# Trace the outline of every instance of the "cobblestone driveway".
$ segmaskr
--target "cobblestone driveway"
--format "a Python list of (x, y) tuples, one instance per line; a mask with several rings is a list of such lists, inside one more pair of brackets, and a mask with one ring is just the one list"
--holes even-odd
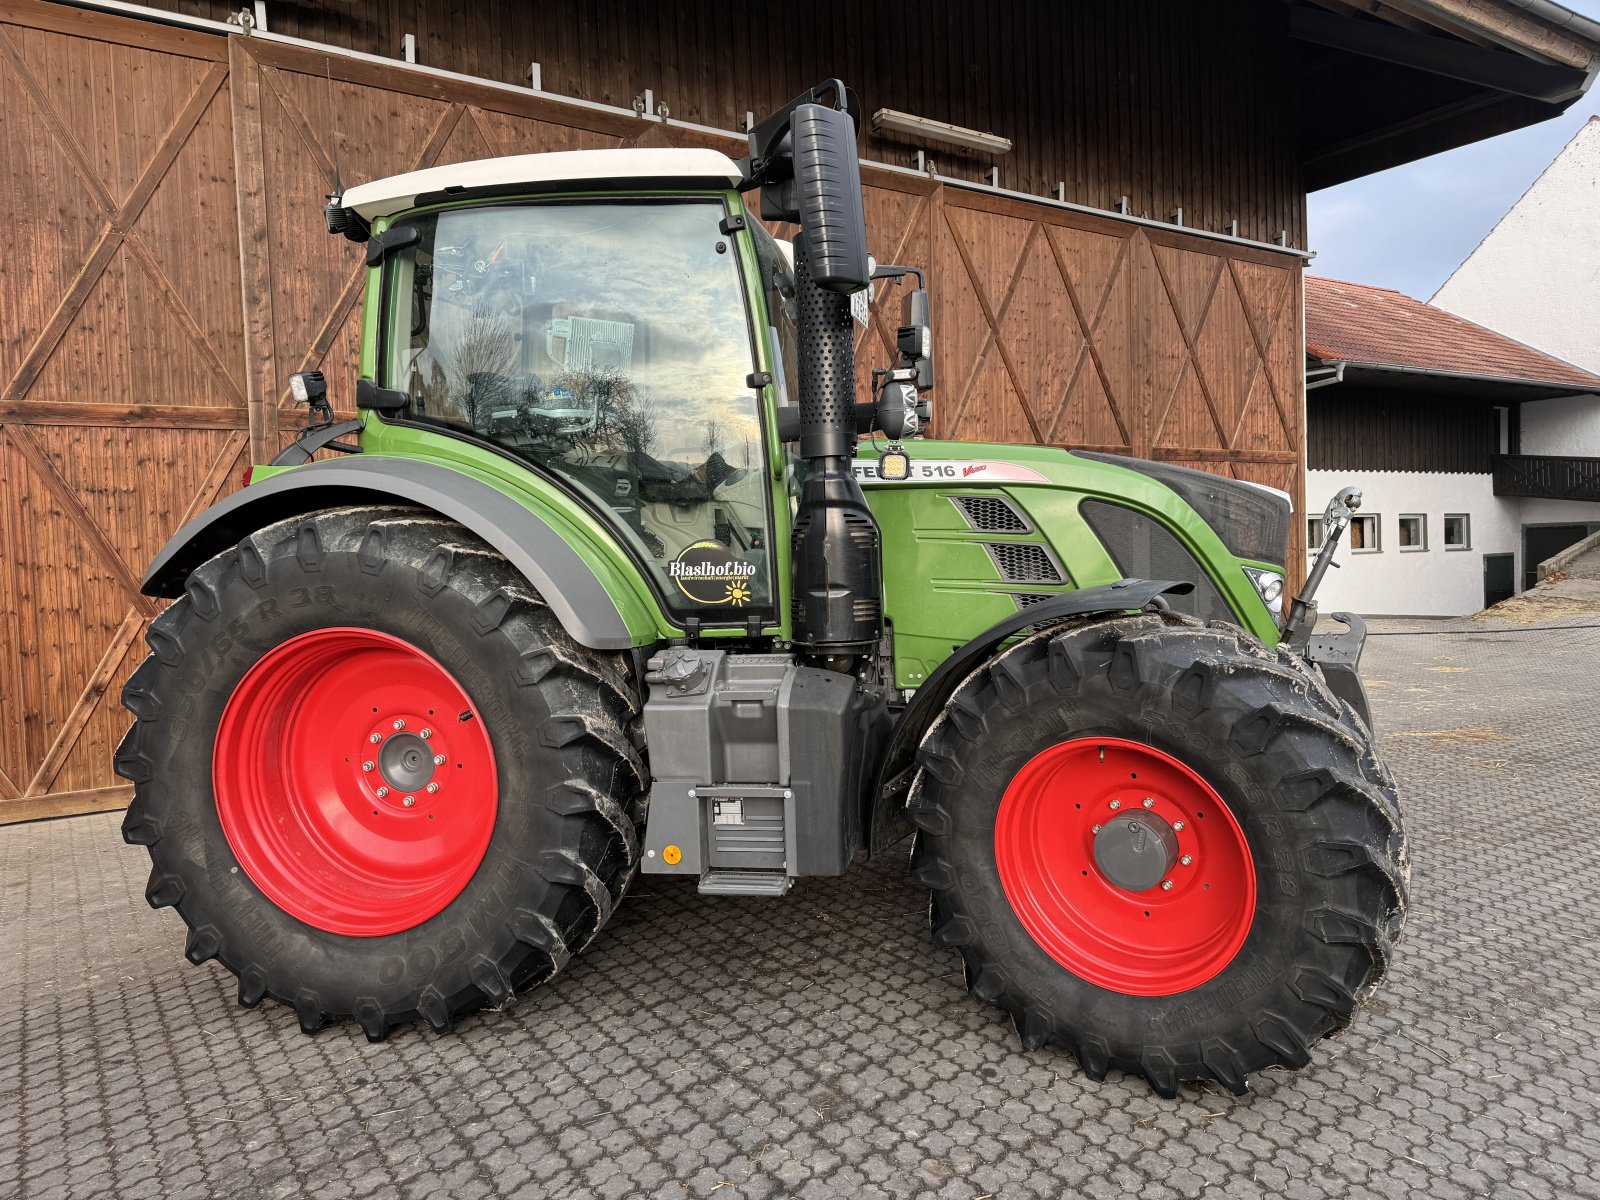
[(1540, 631), (1458, 622), (1446, 627), (1389, 623), (1369, 644), (1367, 665), (1386, 751), (1405, 791), (1415, 863), (1410, 929), (1385, 988), (1349, 1036), (1319, 1048), (1310, 1070), (1261, 1076), (1246, 1099), (1192, 1087), (1166, 1103), (1135, 1078), (1092, 1083), (1065, 1057), (1018, 1051), (1008, 1021), (964, 996), (957, 958), (927, 941), (922, 900), (900, 852), (838, 880), (803, 883), (787, 902), (698, 898), (691, 884), (645, 879), (596, 946), (557, 982), (507, 1014), (485, 1013), (448, 1038), (413, 1028), (370, 1046), (352, 1024), (305, 1039), (288, 1010), (235, 1008), (231, 976), (183, 962), (181, 923), (144, 905), (145, 854), (121, 845), (114, 815), (0, 829), (0, 1113), (0, 1195), (45, 1197), (272, 1196), (826, 1197), (1299, 1196), (1600, 1196), (1600, 996), (1594, 959), (1600, 936), (1594, 865), (1600, 858), (1600, 628)]

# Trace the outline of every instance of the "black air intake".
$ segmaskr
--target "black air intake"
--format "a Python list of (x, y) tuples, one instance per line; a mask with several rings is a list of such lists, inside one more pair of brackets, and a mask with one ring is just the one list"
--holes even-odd
[(797, 107), (792, 116), (793, 186), (813, 281), (822, 289), (848, 294), (868, 285), (862, 270), (868, 260), (863, 200), (857, 155), (855, 123), (847, 112), (815, 103)]

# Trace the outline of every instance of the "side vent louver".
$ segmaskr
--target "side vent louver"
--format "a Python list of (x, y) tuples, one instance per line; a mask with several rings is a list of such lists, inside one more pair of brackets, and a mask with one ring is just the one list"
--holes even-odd
[(1019, 610), (1023, 610), (1063, 593), (1013, 593), (1013, 600)]
[(1031, 531), (1031, 525), (1005, 498), (994, 496), (970, 496), (962, 495), (949, 497), (974, 531), (989, 533), (1025, 533)]
[(1066, 582), (1064, 575), (1045, 546), (1031, 543), (984, 543), (1003, 580), (1016, 583), (1046, 583), (1053, 584)]

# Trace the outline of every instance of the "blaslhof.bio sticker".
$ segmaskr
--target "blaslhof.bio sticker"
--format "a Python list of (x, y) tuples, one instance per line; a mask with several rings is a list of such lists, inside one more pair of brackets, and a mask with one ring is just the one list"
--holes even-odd
[(681, 592), (696, 604), (742, 606), (750, 600), (750, 578), (756, 574), (757, 566), (736, 557), (725, 547), (716, 541), (701, 540), (684, 549), (670, 565), (670, 575)]

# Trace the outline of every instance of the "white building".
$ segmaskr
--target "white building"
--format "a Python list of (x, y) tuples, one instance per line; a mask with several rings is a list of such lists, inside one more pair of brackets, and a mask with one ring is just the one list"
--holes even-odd
[[(1431, 304), (1590, 371), (1600, 372), (1600, 116), (1591, 116), (1549, 166), (1435, 294)], [(1600, 453), (1599, 435), (1588, 452)]]
[(1540, 562), (1600, 528), (1600, 440), (1580, 431), (1600, 429), (1600, 377), (1468, 320), (1390, 290), (1312, 277), (1307, 279), (1307, 418), (1309, 547), (1313, 553), (1321, 541), (1317, 508), (1342, 485), (1355, 484), (1364, 491), (1364, 504), (1317, 597), (1322, 611), (1352, 610), (1367, 615), (1455, 616), (1473, 612), (1532, 585)]

